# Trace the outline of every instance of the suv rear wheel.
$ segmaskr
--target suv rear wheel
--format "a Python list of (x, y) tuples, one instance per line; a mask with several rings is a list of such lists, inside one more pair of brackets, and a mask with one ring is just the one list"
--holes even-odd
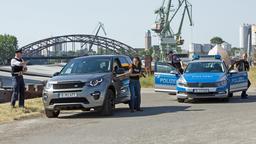
[(102, 106), (100, 111), (101, 115), (105, 116), (109, 116), (113, 115), (113, 112), (115, 108), (115, 101), (114, 94), (112, 90), (108, 90), (106, 94), (106, 95), (103, 106)]
[(45, 109), (45, 113), (48, 118), (57, 118), (60, 113), (60, 110), (49, 110)]

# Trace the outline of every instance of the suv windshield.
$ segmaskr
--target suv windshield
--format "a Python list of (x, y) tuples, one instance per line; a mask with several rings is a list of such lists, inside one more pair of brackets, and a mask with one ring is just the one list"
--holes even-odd
[(71, 75), (80, 74), (97, 73), (101, 73), (110, 72), (111, 70), (111, 58), (84, 58), (82, 59), (75, 59), (68, 63), (63, 69), (60, 74), (61, 75)]
[(195, 63), (190, 63), (187, 67), (185, 73), (221, 73), (225, 72), (224, 66), (222, 62), (193, 62)]

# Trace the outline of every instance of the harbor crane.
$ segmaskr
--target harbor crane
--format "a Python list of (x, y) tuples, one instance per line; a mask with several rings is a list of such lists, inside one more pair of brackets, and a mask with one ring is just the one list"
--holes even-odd
[[(162, 6), (154, 12), (157, 16), (157, 17), (156, 21), (152, 30), (153, 31), (159, 35), (160, 39), (161, 59), (163, 60), (168, 50), (172, 50), (177, 51), (178, 46), (180, 46), (184, 44), (184, 39), (182, 39), (181, 34), (185, 17), (187, 15), (189, 20), (190, 26), (193, 26), (192, 17), (192, 5), (187, 1), (189, 0), (163, 0)], [(174, 18), (177, 17), (178, 13), (183, 8), (182, 16), (181, 19), (178, 30), (177, 32), (174, 32), (174, 28), (172, 24), (174, 23)]]

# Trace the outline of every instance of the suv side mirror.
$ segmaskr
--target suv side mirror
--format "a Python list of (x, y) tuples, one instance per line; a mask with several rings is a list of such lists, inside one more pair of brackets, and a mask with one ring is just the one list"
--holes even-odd
[(57, 76), (61, 73), (59, 72), (55, 72), (53, 75), (53, 77)]
[(239, 72), (238, 70), (230, 70), (229, 73), (231, 74), (235, 74)]
[(180, 75), (179, 74), (176, 70), (175, 70), (173, 71), (171, 71), (170, 74)]
[(118, 74), (124, 74), (125, 73), (125, 69), (123, 68), (119, 68), (115, 70), (115, 73)]

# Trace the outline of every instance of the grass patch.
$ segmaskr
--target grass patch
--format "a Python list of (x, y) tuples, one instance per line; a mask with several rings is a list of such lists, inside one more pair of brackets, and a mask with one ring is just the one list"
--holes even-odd
[(253, 87), (256, 86), (256, 67), (252, 67), (254, 68), (251, 68), (249, 74), (249, 78)]
[(152, 75), (150, 76), (149, 76), (145, 78), (144, 77), (140, 79), (141, 87), (144, 88), (153, 88), (154, 86), (154, 76)]
[(10, 105), (10, 103), (0, 104), (0, 123), (13, 121), (16, 120), (25, 119), (31, 117), (41, 116), (43, 113), (43, 106), (42, 99), (40, 98), (37, 98), (35, 99), (26, 100), (25, 103), (25, 109), (19, 108), (12, 108)]

